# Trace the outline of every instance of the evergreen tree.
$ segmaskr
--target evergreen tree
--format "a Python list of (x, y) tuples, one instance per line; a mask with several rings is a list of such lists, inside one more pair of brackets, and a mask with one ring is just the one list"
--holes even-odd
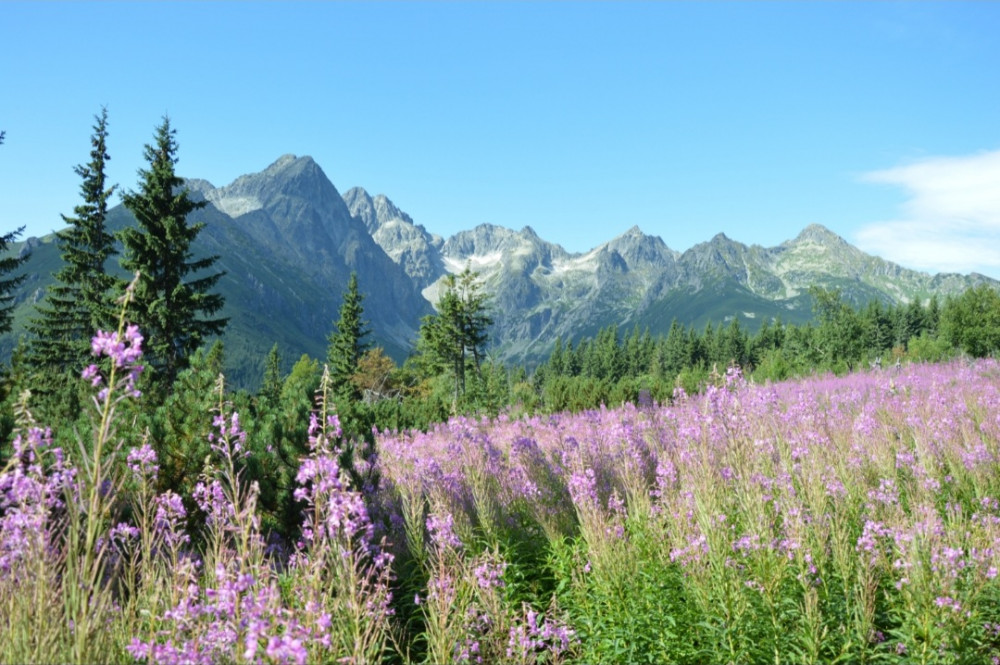
[(718, 338), (720, 353), (719, 360), (727, 366), (735, 365), (745, 369), (748, 364), (748, 336), (739, 323), (738, 318), (734, 317), (729, 325)]
[(708, 364), (710, 350), (707, 342), (713, 341), (710, 339), (713, 329), (709, 323), (705, 329), (705, 336), (699, 335), (693, 325), (687, 329), (687, 347), (688, 351), (687, 355), (688, 361), (685, 365), (690, 367)]
[(893, 310), (887, 310), (879, 300), (870, 300), (860, 314), (860, 322), (862, 330), (862, 338), (861, 345), (863, 349), (876, 356), (892, 346), (894, 338)]
[(911, 338), (916, 337), (927, 328), (926, 315), (923, 308), (919, 302), (915, 301), (911, 301), (908, 305), (899, 307), (900, 314), (898, 319), (897, 338), (897, 345), (906, 346)]
[(273, 408), (277, 406), (279, 402), (282, 390), (283, 380), (281, 373), (281, 361), (279, 349), (279, 345), (275, 342), (267, 357), (265, 363), (265, 370), (262, 385), (259, 396), (264, 399), (269, 407)]
[(301, 515), (302, 506), (294, 498), (295, 481), (300, 461), (309, 453), (308, 438), (309, 415), (316, 407), (315, 398), (320, 387), (323, 372), (319, 362), (303, 354), (290, 371), (283, 384), (277, 418), (272, 427), (271, 440), (278, 465), (277, 490), (275, 494), (276, 510), (287, 534), (292, 532)]
[(692, 362), (688, 333), (674, 318), (671, 323), (666, 339), (660, 342), (660, 348), (659, 371), (661, 376), (672, 381), (681, 370)]
[(566, 371), (566, 361), (564, 357), (562, 337), (561, 335), (556, 338), (553, 349), (547, 364), (548, 370), (553, 376), (562, 376)]
[(56, 233), (56, 244), (60, 248), (63, 265), (55, 275), (55, 283), (48, 291), (45, 301), (38, 306), (39, 317), (29, 323), (28, 329), (34, 336), (30, 342), (29, 354), (33, 365), (40, 369), (63, 368), (77, 372), (85, 362), (89, 349), (89, 340), (97, 329), (109, 329), (115, 316), (112, 305), (114, 288), (117, 280), (104, 269), (107, 258), (116, 253), (113, 236), (105, 227), (109, 199), (116, 187), (107, 185), (105, 170), (106, 162), (110, 159), (107, 153), (107, 110), (103, 108), (92, 129), (90, 163), (75, 167), (75, 173), (82, 178), (81, 191), (83, 202), (74, 208), (75, 217), (61, 216), (68, 228)]
[(749, 353), (751, 357), (751, 362), (756, 365), (766, 352), (776, 347), (774, 340), (774, 331), (769, 320), (765, 318), (762, 322), (756, 334), (750, 339), (749, 346), (750, 346)]
[(452, 371), (454, 381), (454, 394), (453, 409), (457, 410), (459, 400), (466, 387), (466, 373), (470, 354), (472, 358), (472, 367), (477, 377), (481, 376), (481, 362), (488, 337), (487, 329), (493, 322), (487, 313), (488, 295), (484, 293), (476, 275), (468, 267), (458, 276), (451, 274), (445, 277), (444, 290), (438, 302), (436, 314), (425, 316), (422, 322), (418, 344), (421, 353), (430, 357), (432, 365)]
[(187, 366), (190, 354), (201, 345), (208, 336), (221, 334), (227, 322), (227, 318), (201, 318), (217, 313), (225, 302), (220, 294), (210, 292), (224, 273), (205, 274), (215, 263), (219, 256), (193, 258), (192, 245), (204, 223), (189, 224), (186, 217), (206, 203), (191, 201), (181, 178), (175, 174), (177, 142), (167, 117), (155, 133), (155, 144), (145, 146), (145, 155), (150, 168), (140, 170), (139, 192), (129, 192), (123, 196), (123, 202), (136, 218), (137, 226), (124, 229), (119, 235), (125, 250), (121, 266), (129, 271), (139, 273), (133, 304), (134, 319), (146, 337), (146, 357), (160, 386), (169, 386), (180, 371)]
[(329, 343), (327, 357), (332, 387), (336, 394), (353, 399), (358, 399), (361, 395), (351, 379), (358, 369), (358, 364), (362, 356), (371, 347), (363, 340), (369, 333), (367, 322), (363, 320), (363, 295), (359, 292), (356, 272), (352, 272), (348, 284), (339, 312), (339, 318), (335, 324), (335, 329), (328, 337)]
[(465, 345), (472, 356), (473, 366), (478, 378), (482, 376), (481, 368), (488, 336), (487, 331), (494, 321), (488, 314), (489, 296), (482, 291), (482, 286), (477, 274), (467, 267), (459, 277), (459, 290), (462, 306), (462, 334)]
[(708, 321), (704, 329), (700, 339), (700, 351), (707, 365), (718, 364), (721, 354), (719, 348), (718, 337), (722, 333), (721, 323), (716, 327), (712, 325), (711, 321)]
[(818, 287), (810, 287), (809, 293), (813, 300), (813, 308), (820, 323), (816, 333), (825, 367), (831, 369), (852, 369), (855, 362), (860, 359), (863, 331), (859, 315), (843, 298), (840, 289), (825, 289)]
[[(8, 256), (0, 259), (0, 333), (10, 332), (12, 325), (12, 313), (15, 304), (13, 292), (25, 279), (27, 275), (9, 276), (28, 260), (28, 254), (22, 256)], [(23, 226), (0, 237), (0, 257), (7, 252), (10, 244), (16, 240), (24, 230)], [(4, 141), (6, 132), (0, 131), (0, 146)]]
[[(6, 256), (0, 260), (0, 333), (11, 332), (12, 326), (13, 310), (15, 306), (13, 292), (26, 278), (25, 274), (10, 276), (13, 272), (19, 269), (29, 258), (29, 253), (19, 256)], [(0, 237), (0, 255), (5, 254), (9, 249), (9, 245), (17, 240), (24, 229), (23, 226)]]
[(591, 376), (600, 379), (608, 379), (613, 382), (617, 381), (625, 372), (626, 367), (623, 358), (623, 350), (620, 345), (617, 326), (612, 324), (598, 332), (593, 349), (593, 354), (591, 364), (593, 368)]
[(939, 330), (940, 318), (941, 313), (939, 300), (936, 294), (931, 296), (926, 312), (925, 317), (927, 328), (927, 332), (931, 335), (937, 335)]
[(646, 355), (646, 347), (642, 336), (639, 330), (638, 324), (635, 324), (631, 333), (625, 338), (622, 351), (624, 367), (624, 374), (631, 377), (637, 377), (649, 370), (649, 359)]

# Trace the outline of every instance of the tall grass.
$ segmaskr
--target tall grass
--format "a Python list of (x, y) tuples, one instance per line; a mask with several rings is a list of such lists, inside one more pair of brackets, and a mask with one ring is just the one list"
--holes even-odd
[(92, 383), (91, 427), (71, 454), (54, 447), (52, 434), (31, 419), (28, 396), (20, 403), (12, 455), (0, 475), (0, 662), (587, 663), (1000, 662), (1000, 448), (1000, 366), (994, 361), (932, 365), (759, 386), (732, 370), (697, 398), (678, 391), (670, 404), (530, 418), (456, 419), (425, 432), (379, 433), (372, 457), (344, 454), (338, 420), (321, 389), (296, 481), (303, 522), (296, 541), (275, 545), (261, 529), (257, 486), (245, 481), (246, 435), (218, 383), (209, 464), (190, 497), (156, 489), (160, 462), (150, 445), (122, 449), (117, 406), (136, 398), (143, 337), (124, 322), (115, 333), (99, 333), (94, 340), (95, 363), (81, 379)]
[[(735, 369), (696, 399), (679, 392), (670, 406), (497, 421), (454, 420), (425, 434), (385, 435), (379, 442), (382, 475), (413, 504), (421, 498), (451, 516), (455, 531), (473, 539), (495, 533), (521, 579), (552, 580), (535, 588), (535, 607), (551, 607), (575, 633), (570, 658), (585, 662), (987, 662), (1000, 656), (997, 596), (1000, 399), (1000, 367), (992, 360), (975, 364), (913, 365), (904, 369), (759, 386), (747, 384)], [(527, 542), (548, 555), (543, 566), (531, 557), (518, 559)], [(481, 498), (484, 478), (489, 479), (488, 501)]]

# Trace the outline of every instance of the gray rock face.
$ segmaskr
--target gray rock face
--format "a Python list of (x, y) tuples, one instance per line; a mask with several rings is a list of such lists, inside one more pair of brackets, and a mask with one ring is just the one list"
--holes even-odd
[[(485, 225), (456, 234), (446, 241), (443, 250), (446, 271), (459, 272), (467, 266), (480, 273), (493, 297), (496, 325), (492, 337), (497, 355), (525, 362), (545, 354), (557, 336), (574, 340), (607, 325), (627, 326), (637, 324), (665, 333), (673, 317), (686, 324), (711, 320), (716, 322), (739, 318), (752, 327), (777, 315), (790, 322), (803, 322), (813, 315), (806, 295), (810, 286), (840, 289), (845, 298), (859, 306), (874, 298), (889, 303), (925, 301), (933, 294), (948, 295), (985, 281), (999, 287), (1000, 283), (975, 275), (926, 275), (865, 254), (822, 226), (808, 226), (799, 236), (776, 247), (747, 246), (721, 234), (682, 253), (670, 249), (660, 238), (644, 234), (637, 226), (586, 253), (572, 254), (539, 238), (530, 227), (518, 232), (502, 227)], [(423, 292), (432, 303), (437, 297), (436, 283)]]
[(327, 329), (336, 317), (336, 310), (351, 271), (358, 272), (360, 289), (366, 295), (365, 312), (377, 333), (403, 349), (414, 340), (420, 317), (431, 310), (420, 297), (418, 288), (402, 268), (374, 240), (363, 221), (351, 214), (346, 202), (312, 158), (285, 155), (262, 172), (240, 177), (230, 185), (207, 193), (205, 197), (260, 243), (289, 262), (293, 263), (329, 290), (328, 302), (334, 305)]
[(362, 222), (374, 240), (393, 261), (401, 267), (421, 290), (444, 273), (441, 251), (443, 241), (440, 236), (430, 234), (421, 226), (414, 223), (410, 216), (400, 210), (385, 196), (380, 194), (373, 198), (362, 188), (356, 187), (347, 191), (343, 197), (351, 214)]
[[(527, 359), (546, 353), (557, 336), (572, 338), (589, 333), (608, 323), (629, 320), (649, 283), (660, 273), (671, 270), (676, 254), (659, 239), (644, 235), (636, 228), (585, 254), (571, 254), (558, 245), (543, 240), (528, 226), (517, 232), (503, 227), (485, 224), (468, 231), (459, 232), (447, 240), (442, 251), (446, 270), (455, 274), (468, 267), (479, 273), (492, 297), (492, 312), (495, 322), (492, 340), (500, 357)], [(424, 296), (434, 303), (438, 297), (437, 283), (424, 290)]]

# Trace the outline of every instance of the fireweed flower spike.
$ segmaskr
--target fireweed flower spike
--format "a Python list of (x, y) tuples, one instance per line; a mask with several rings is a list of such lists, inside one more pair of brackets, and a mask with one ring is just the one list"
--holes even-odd
[(144, 480), (155, 481), (159, 468), (157, 461), (157, 457), (155, 452), (149, 443), (144, 443), (140, 448), (132, 448), (128, 453), (126, 461), (128, 466), (136, 480)]
[[(124, 395), (137, 398), (142, 395), (135, 385), (144, 368), (139, 362), (142, 356), (142, 346), (143, 338), (136, 325), (128, 325), (124, 331), (111, 333), (99, 330), (91, 341), (92, 354), (97, 358), (106, 357), (110, 359), (112, 366), (108, 377), (111, 381), (120, 371), (125, 373), (119, 384)], [(89, 381), (94, 388), (105, 382), (98, 365), (92, 364), (83, 370), (81, 377)], [(103, 402), (109, 393), (106, 386), (98, 393), (98, 400)]]

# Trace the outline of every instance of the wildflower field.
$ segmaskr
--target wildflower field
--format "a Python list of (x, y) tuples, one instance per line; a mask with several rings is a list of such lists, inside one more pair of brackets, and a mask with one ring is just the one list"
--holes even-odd
[(143, 337), (132, 327), (94, 338), (95, 363), (81, 379), (93, 384), (92, 429), (79, 432), (80, 450), (56, 449), (51, 433), (21, 410), (11, 457), (0, 474), (0, 662), (296, 663), (447, 662), (519, 663), (1000, 662), (1000, 475), (1000, 364), (991, 360), (928, 365), (754, 386), (733, 369), (698, 397), (677, 393), (669, 405), (493, 420), (454, 419), (427, 432), (377, 433), (374, 451), (366, 456), (341, 438), (336, 415), (321, 392), (310, 426), (310, 453), (299, 462), (295, 495), (303, 512), (300, 533), (293, 542), (278, 542), (262, 531), (255, 484), (243, 480), (247, 453), (238, 414), (219, 401), (208, 470), (189, 498), (157, 489), (158, 451), (147, 445), (126, 448), (120, 443), (129, 423), (119, 416), (123, 400), (143, 400), (135, 388)]

